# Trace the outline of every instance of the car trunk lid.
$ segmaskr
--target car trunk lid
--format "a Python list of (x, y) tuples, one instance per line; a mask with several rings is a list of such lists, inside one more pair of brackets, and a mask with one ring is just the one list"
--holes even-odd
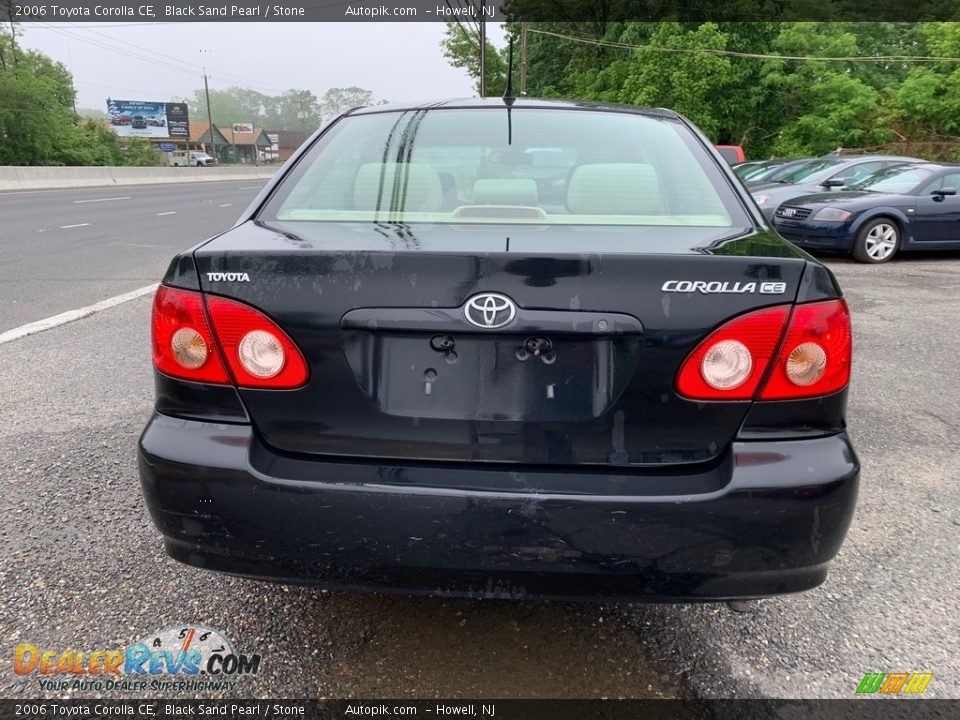
[[(311, 375), (304, 388), (280, 391), (243, 389), (239, 393), (258, 432), (276, 449), (296, 453), (425, 461), (474, 461), (555, 465), (656, 465), (701, 462), (719, 456), (735, 437), (751, 402), (697, 402), (681, 398), (673, 387), (677, 370), (697, 343), (724, 321), (753, 309), (793, 302), (805, 262), (801, 254), (776, 238), (743, 232), (712, 236), (705, 228), (596, 227), (424, 226), (296, 222), (274, 229), (248, 222), (201, 247), (194, 255), (203, 290), (247, 302), (271, 316), (302, 349)], [(500, 327), (503, 300), (514, 303), (515, 315)], [(566, 253), (549, 250), (566, 247), (604, 248), (604, 252)], [(652, 252), (627, 252), (639, 246)]]

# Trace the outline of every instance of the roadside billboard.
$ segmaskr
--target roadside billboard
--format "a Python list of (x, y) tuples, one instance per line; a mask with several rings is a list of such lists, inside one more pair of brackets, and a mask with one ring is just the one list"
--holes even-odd
[(144, 101), (116, 100), (107, 99), (107, 110), (111, 129), (120, 137), (164, 138), (179, 139), (189, 139), (189, 121), (186, 103), (171, 103)]
[(232, 123), (232, 132), (235, 134), (243, 133), (252, 134), (254, 131), (254, 124), (250, 123)]

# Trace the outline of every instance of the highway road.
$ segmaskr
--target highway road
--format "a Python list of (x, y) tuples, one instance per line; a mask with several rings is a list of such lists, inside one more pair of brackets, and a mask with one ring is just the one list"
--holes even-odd
[[(165, 556), (141, 498), (135, 463), (135, 442), (150, 412), (153, 398), (149, 345), (150, 296), (144, 296), (71, 323), (0, 345), (0, 696), (23, 698), (66, 694), (41, 691), (36, 676), (17, 676), (11, 669), (14, 646), (27, 641), (49, 649), (108, 649), (126, 646), (158, 628), (195, 622), (223, 630), (240, 651), (262, 653), (262, 672), (221, 693), (237, 697), (851, 697), (864, 672), (932, 672), (927, 697), (960, 697), (960, 569), (955, 557), (960, 538), (960, 396), (952, 389), (960, 347), (955, 318), (960, 302), (960, 258), (957, 254), (903, 259), (877, 268), (831, 259), (854, 314), (855, 354), (849, 426), (864, 467), (860, 504), (850, 535), (824, 586), (808, 593), (764, 601), (753, 614), (738, 614), (718, 605), (643, 606), (425, 599), (320, 592), (215, 575), (176, 564)], [(0, 331), (156, 282), (172, 254), (228, 226), (256, 191), (254, 182), (177, 187), (119, 188), (0, 196)]]
[(167, 185), (101, 187), (87, 189), (0, 193), (0, 332), (141, 287), (159, 280), (173, 254), (229, 227), (263, 185), (265, 181), (251, 180)]

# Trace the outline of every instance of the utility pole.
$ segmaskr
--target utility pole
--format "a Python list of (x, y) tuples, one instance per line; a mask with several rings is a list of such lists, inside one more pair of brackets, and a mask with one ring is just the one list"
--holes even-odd
[(302, 132), (306, 135), (307, 132), (306, 125), (307, 114), (305, 108), (306, 101), (305, 96), (306, 91), (302, 91), (297, 101), (299, 106), (298, 119), (300, 119)]
[(12, 8), (10, 3), (7, 3), (7, 9), (9, 14), (9, 18), (11, 42), (11, 51), (13, 68), (14, 67), (15, 69), (18, 63), (16, 37), (16, 26), (14, 22)]
[(480, 52), (479, 62), (480, 66), (480, 72), (479, 93), (481, 98), (486, 96), (486, 40), (485, 17), (484, 11), (485, 7), (485, 0), (480, 0), (479, 36)]
[(521, 57), (520, 80), (520, 95), (521, 97), (526, 95), (527, 61), (527, 36), (528, 22), (524, 20), (521, 24)]
[(206, 101), (208, 116), (209, 129), (211, 145), (211, 154), (215, 161), (217, 161), (216, 146), (214, 131), (214, 126), (212, 117), (207, 74), (204, 67), (204, 74), (203, 74), (205, 90)]

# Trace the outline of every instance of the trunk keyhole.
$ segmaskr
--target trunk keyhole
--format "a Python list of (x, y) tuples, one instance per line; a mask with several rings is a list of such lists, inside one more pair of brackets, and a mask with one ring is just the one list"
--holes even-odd
[(556, 354), (553, 349), (552, 342), (548, 338), (540, 337), (531, 337), (526, 340), (522, 349), (518, 350), (517, 355), (518, 359), (524, 360), (531, 355), (538, 358), (547, 365), (553, 364), (556, 360)]
[(432, 337), (430, 343), (432, 349), (439, 352), (447, 352), (452, 351), (455, 345), (455, 341), (454, 338), (448, 335), (437, 335)]
[(552, 351), (552, 343), (549, 339), (541, 337), (531, 337), (526, 340), (524, 344), (524, 349), (535, 357), (539, 357)]

